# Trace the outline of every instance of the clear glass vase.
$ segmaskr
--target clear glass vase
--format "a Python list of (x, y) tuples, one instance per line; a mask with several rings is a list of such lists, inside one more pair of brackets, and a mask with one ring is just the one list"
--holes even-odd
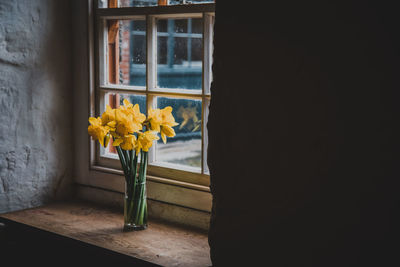
[[(139, 164), (139, 169), (136, 173), (136, 168), (131, 168), (131, 170), (125, 170), (125, 185), (124, 208), (124, 231), (143, 230), (147, 228), (147, 204), (146, 181), (147, 157), (147, 152), (141, 152), (141, 160)], [(132, 162), (131, 166), (137, 166), (137, 161), (136, 159)], [(133, 158), (133, 152), (132, 155)]]
[(146, 186), (145, 182), (136, 184), (135, 190), (132, 190), (126, 182), (125, 185), (124, 211), (124, 231), (143, 230), (147, 228), (147, 205)]

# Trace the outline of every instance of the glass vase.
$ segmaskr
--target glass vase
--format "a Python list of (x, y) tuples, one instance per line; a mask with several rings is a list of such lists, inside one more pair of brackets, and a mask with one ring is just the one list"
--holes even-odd
[(147, 228), (147, 204), (146, 187), (145, 183), (143, 184), (136, 184), (136, 190), (137, 194), (133, 195), (133, 190), (130, 189), (126, 183), (125, 187), (124, 210), (124, 231), (143, 230)]
[(147, 204), (146, 181), (147, 157), (147, 152), (141, 152), (141, 159), (138, 172), (125, 172), (125, 185), (124, 208), (124, 231), (143, 230), (147, 228)]

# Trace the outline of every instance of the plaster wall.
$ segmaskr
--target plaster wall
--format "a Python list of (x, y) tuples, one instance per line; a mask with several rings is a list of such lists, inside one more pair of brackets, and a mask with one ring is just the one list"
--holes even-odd
[(69, 1), (35, 0), (22, 0), (14, 1), (0, 0), (0, 185), (0, 213), (37, 206), (57, 198), (61, 198), (69, 194), (72, 169), (72, 149), (71, 83), (72, 52), (71, 45), (71, 10)]

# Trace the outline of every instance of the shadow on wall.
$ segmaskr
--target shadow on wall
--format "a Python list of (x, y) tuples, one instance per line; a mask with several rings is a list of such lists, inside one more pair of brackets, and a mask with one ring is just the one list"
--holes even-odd
[(393, 6), (352, 1), (341, 3), (335, 1), (267, 2), (263, 8), (251, 4), (234, 5), (228, 1), (218, 1), (216, 8), (215, 41), (212, 94), (208, 127), (209, 132), (208, 163), (211, 174), (211, 187), (214, 201), (209, 239), (214, 266), (258, 266), (259, 261), (264, 266), (374, 266), (400, 264), (397, 256), (400, 218), (399, 207), (399, 123), (399, 52), (400, 43), (397, 28), (400, 23)]

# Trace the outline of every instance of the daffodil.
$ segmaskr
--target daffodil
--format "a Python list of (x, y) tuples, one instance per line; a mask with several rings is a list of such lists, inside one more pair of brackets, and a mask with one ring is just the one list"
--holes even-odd
[(171, 126), (165, 125), (161, 125), (161, 129), (160, 134), (164, 144), (166, 143), (166, 137), (173, 137), (175, 136), (175, 132), (173, 128)]
[(174, 118), (172, 114), (172, 107), (168, 106), (161, 110), (162, 121), (162, 125), (167, 125), (172, 127), (178, 125), (178, 123), (176, 123)]
[(113, 143), (113, 146), (120, 146), (122, 149), (127, 150), (131, 150), (135, 148), (136, 144), (136, 138), (133, 134), (129, 134), (122, 137), (115, 135)]
[(113, 121), (108, 122), (106, 126), (109, 127), (109, 128), (111, 132), (115, 132), (116, 128), (116, 122), (115, 120)]
[(127, 135), (122, 138), (122, 143), (120, 145), (121, 148), (125, 150), (133, 150), (135, 148), (136, 144), (136, 137), (134, 135), (130, 134), (131, 135)]
[(133, 105), (126, 99), (124, 99), (123, 103), (125, 104), (117, 109), (122, 113), (129, 117), (132, 121), (132, 124), (134, 124), (135, 129), (139, 129), (134, 131), (135, 132), (139, 131), (137, 130), (142, 130), (142, 123), (145, 121), (146, 117), (143, 113), (140, 112), (140, 109), (138, 104)]
[[(106, 137), (110, 130), (110, 127), (102, 125), (102, 121), (100, 117), (96, 118), (95, 117), (91, 117), (90, 116), (89, 121), (91, 125), (88, 128), (88, 132), (91, 137), (95, 140), (98, 140), (101, 145), (104, 146), (105, 137)], [(108, 144), (108, 142), (106, 139), (106, 143)]]
[(174, 118), (172, 114), (172, 107), (168, 106), (163, 109), (150, 109), (149, 111), (149, 115), (148, 119), (150, 124), (150, 129), (154, 131), (160, 132), (163, 142), (166, 143), (166, 137), (173, 137), (175, 136), (175, 132), (173, 128), (171, 128), (179, 124), (177, 123), (176, 123)]
[(138, 137), (136, 145), (136, 155), (138, 155), (141, 149), (146, 152), (148, 152), (149, 149), (152, 145), (154, 140), (159, 140), (159, 137), (152, 131), (147, 131), (143, 133), (139, 132), (138, 135)]
[(110, 122), (115, 121), (115, 109), (112, 109), (108, 104), (106, 107), (106, 111), (102, 114), (101, 118), (102, 122), (102, 125), (106, 125)]
[[(144, 229), (147, 224), (147, 209), (145, 189), (146, 187), (146, 170), (148, 162), (148, 151), (152, 146), (154, 141), (159, 140), (157, 133), (160, 132), (163, 142), (166, 143), (166, 138), (175, 136), (174, 126), (178, 125), (172, 115), (172, 108), (168, 107), (161, 109), (150, 109), (147, 121), (145, 115), (141, 113), (138, 104), (134, 105), (125, 99), (120, 107), (114, 109), (107, 105), (106, 109), (100, 117), (90, 117), (89, 122), (88, 133), (103, 146), (107, 147), (112, 137), (112, 143), (116, 148), (125, 177), (127, 197), (125, 199), (125, 224), (130, 226), (126, 229), (131, 229), (132, 225), (139, 226), (133, 229)], [(138, 156), (141, 151), (141, 156), (138, 168)]]
[(131, 114), (127, 114), (118, 109), (116, 111), (115, 122), (116, 120), (115, 130), (120, 136), (124, 136), (138, 131), (142, 128), (141, 124), (135, 123)]
[(148, 120), (150, 125), (149, 125), (150, 130), (160, 132), (160, 127), (162, 123), (162, 117), (161, 110), (159, 109), (149, 109), (148, 114)]

